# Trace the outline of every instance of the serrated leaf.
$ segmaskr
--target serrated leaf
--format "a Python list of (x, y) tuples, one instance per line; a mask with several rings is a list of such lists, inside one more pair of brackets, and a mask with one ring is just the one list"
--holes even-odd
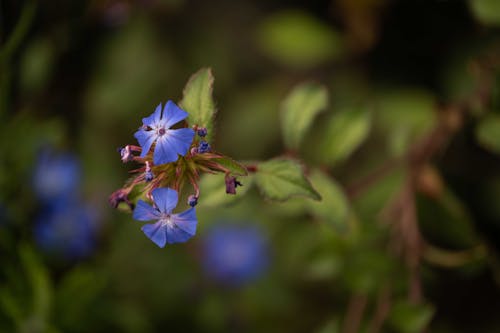
[(314, 216), (318, 217), (332, 226), (336, 229), (341, 231), (345, 231), (347, 227), (347, 223), (349, 212), (349, 208), (347, 199), (340, 185), (334, 180), (318, 170), (316, 170), (311, 173), (310, 178), (312, 184), (317, 190), (322, 197), (322, 201), (308, 201), (307, 203), (310, 213)]
[(484, 147), (496, 153), (500, 153), (500, 115), (491, 115), (483, 117), (477, 126), (475, 132), (476, 137), (479, 143)]
[(250, 176), (240, 180), (243, 186), (237, 186), (236, 195), (227, 194), (225, 190), (226, 188), (224, 175), (216, 174), (218, 175), (204, 174), (199, 183), (200, 189), (200, 193), (199, 206), (208, 207), (226, 206), (234, 203), (241, 199), (244, 194), (248, 191), (252, 184), (253, 178)]
[(321, 149), (325, 163), (333, 164), (342, 161), (349, 157), (363, 142), (367, 137), (371, 128), (371, 115), (367, 110), (361, 109), (349, 108), (340, 111), (330, 118), (322, 143)]
[(305, 176), (301, 166), (298, 162), (290, 159), (274, 159), (259, 164), (255, 176), (256, 183), (264, 196), (272, 200), (283, 201), (295, 196), (302, 196), (311, 198), (319, 201), (321, 197), (313, 187)]
[(328, 93), (325, 87), (315, 83), (303, 83), (293, 89), (285, 99), (282, 105), (282, 109), (281, 124), (285, 143), (288, 148), (294, 149), (298, 148), (306, 132), (311, 125), (316, 115), (325, 109), (328, 103)]
[(399, 332), (406, 333), (412, 333), (421, 332), (431, 320), (434, 313), (434, 309), (432, 306), (424, 304), (411, 304), (405, 301), (396, 303), (393, 307), (390, 314), (389, 319), (390, 324)]
[(228, 157), (224, 157), (220, 158), (216, 158), (212, 159), (212, 161), (228, 169), (232, 175), (237, 176), (247, 176), (248, 172), (245, 166), (234, 160)]
[(188, 120), (189, 125), (196, 125), (207, 128), (208, 132), (207, 137), (207, 141), (211, 142), (213, 135), (213, 119), (216, 113), (215, 104), (212, 97), (214, 78), (210, 68), (203, 68), (191, 76), (183, 91), (183, 98), (180, 104), (181, 108), (189, 113)]

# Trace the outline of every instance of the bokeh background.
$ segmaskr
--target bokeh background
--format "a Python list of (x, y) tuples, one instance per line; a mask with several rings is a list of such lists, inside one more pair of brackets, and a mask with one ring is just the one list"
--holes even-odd
[[(182, 332), (500, 332), (500, 261), (500, 0), (429, 0), (231, 1), (227, 0), (45, 1), (0, 1), (0, 332)], [(322, 170), (322, 175), (312, 172), (312, 181), (325, 200), (312, 208), (309, 199), (297, 198), (281, 204), (264, 200), (253, 186), (243, 187), (236, 197), (228, 201), (222, 188), (199, 202), (197, 235), (188, 242), (160, 249), (144, 236), (130, 214), (110, 208), (107, 197), (124, 183), (132, 166), (122, 164), (116, 149), (126, 144), (135, 144), (134, 131), (159, 102), (182, 99), (182, 90), (190, 75), (203, 67), (211, 67), (215, 77), (214, 96), (217, 106), (215, 149), (241, 161), (258, 161), (285, 154), (302, 159), (306, 170)], [(292, 88), (305, 80), (325, 86), (329, 94), (329, 106), (316, 119), (299, 149), (290, 152), (283, 143), (281, 123), (282, 102)]]

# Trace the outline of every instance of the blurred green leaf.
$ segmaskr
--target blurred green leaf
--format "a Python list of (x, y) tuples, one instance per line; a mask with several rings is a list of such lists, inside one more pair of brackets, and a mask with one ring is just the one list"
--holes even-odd
[(496, 0), (469, 0), (469, 4), (474, 15), (481, 23), (488, 25), (500, 25), (500, 1)]
[(321, 152), (323, 160), (327, 163), (332, 164), (343, 161), (351, 155), (363, 142), (369, 134), (371, 126), (371, 115), (366, 109), (347, 108), (341, 110), (333, 115), (328, 122), (321, 145)]
[(256, 183), (264, 196), (272, 200), (283, 201), (295, 196), (304, 196), (320, 201), (321, 197), (311, 185), (305, 176), (301, 166), (298, 162), (290, 159), (274, 159), (259, 164), (255, 176)]
[(215, 104), (212, 97), (214, 80), (211, 69), (209, 68), (203, 68), (191, 76), (184, 89), (182, 101), (180, 103), (181, 108), (182, 108), (189, 113), (188, 120), (189, 124), (207, 128), (208, 132), (207, 139), (210, 143), (214, 133), (213, 134), (214, 129), (213, 122), (216, 111)]
[(44, 39), (38, 39), (29, 44), (22, 59), (20, 78), (23, 89), (29, 92), (37, 90), (43, 87), (43, 86), (50, 77), (54, 61), (54, 49), (48, 40)]
[(475, 134), (478, 141), (482, 146), (500, 155), (500, 116), (495, 114), (489, 114), (481, 119), (477, 125), (475, 130)]
[(329, 26), (316, 19), (315, 17), (301, 11), (291, 10), (276, 13), (267, 18), (258, 26), (257, 35), (258, 42), (263, 51), (276, 60), (291, 67), (302, 68), (313, 67), (325, 62), (337, 59), (343, 52), (343, 42), (340, 34)]
[(202, 176), (199, 184), (200, 188), (200, 196), (199, 205), (202, 206), (213, 207), (232, 204), (241, 199), (250, 188), (254, 178), (251, 176), (246, 177), (241, 180), (243, 186), (237, 188), (237, 194), (235, 195), (227, 194), (225, 190), (226, 188), (224, 175), (217, 174), (217, 175), (206, 174)]
[(406, 333), (413, 333), (420, 332), (428, 325), (434, 314), (434, 309), (431, 305), (425, 304), (412, 304), (405, 301), (402, 301), (395, 304), (394, 305), (389, 316), (389, 321), (391, 325), (397, 332)]
[(284, 139), (286, 146), (291, 149), (297, 149), (302, 141), (304, 136), (311, 125), (316, 115), (325, 109), (328, 103), (328, 93), (325, 87), (315, 83), (303, 83), (293, 89), (285, 99), (282, 105), (282, 113), (281, 122)]
[(223, 157), (221, 158), (216, 158), (212, 159), (212, 161), (219, 164), (224, 167), (228, 169), (232, 175), (237, 176), (244, 176), (248, 175), (248, 172), (245, 166), (234, 160), (228, 157)]
[(307, 203), (310, 213), (314, 216), (318, 217), (333, 227), (338, 231), (345, 231), (347, 227), (347, 220), (349, 216), (349, 208), (347, 199), (342, 189), (338, 183), (330, 177), (318, 170), (314, 170), (310, 176), (311, 183), (321, 196), (321, 201), (307, 201)]
[(377, 121), (380, 128), (387, 136), (388, 145), (393, 155), (398, 156), (404, 153), (414, 140), (422, 136), (432, 128), (436, 121), (436, 117), (434, 112), (435, 106), (435, 98), (429, 93), (425, 91), (413, 89), (391, 89), (383, 92), (378, 96)]

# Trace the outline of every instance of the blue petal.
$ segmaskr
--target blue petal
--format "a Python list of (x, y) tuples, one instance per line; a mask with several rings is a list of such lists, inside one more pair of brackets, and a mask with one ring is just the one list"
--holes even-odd
[(167, 243), (171, 244), (176, 243), (180, 243), (185, 242), (193, 236), (178, 227), (174, 224), (171, 225), (167, 225), (167, 230), (166, 235)]
[(193, 129), (187, 128), (180, 128), (182, 129), (168, 130), (165, 136), (165, 141), (168, 141), (169, 145), (173, 147), (177, 153), (183, 156), (187, 153), (190, 147), (193, 140), (195, 133)]
[(177, 161), (178, 157), (177, 149), (174, 142), (168, 141), (169, 132), (172, 130), (167, 130), (167, 132), (162, 136), (158, 138), (154, 151), (153, 158), (154, 164), (157, 165), (173, 162)]
[(162, 226), (162, 222), (158, 222), (154, 224), (148, 224), (144, 225), (141, 229), (147, 237), (151, 239), (157, 245), (162, 248), (165, 246), (167, 239), (166, 231), (166, 227)]
[(178, 195), (176, 191), (172, 189), (168, 188), (157, 188), (152, 191), (152, 196), (155, 203), (161, 213), (170, 214), (177, 204), (178, 200)]
[(188, 116), (187, 112), (179, 108), (175, 103), (170, 100), (166, 103), (166, 104), (163, 111), (163, 119), (166, 128), (169, 128), (175, 124), (183, 120)]
[(144, 125), (152, 127), (156, 127), (154, 125), (160, 122), (161, 116), (161, 111), (162, 109), (161, 102), (156, 108), (153, 114), (152, 114), (148, 117), (143, 118), (142, 120)]
[(145, 157), (148, 153), (151, 147), (151, 146), (157, 137), (157, 136), (154, 131), (146, 131), (141, 129), (134, 134), (134, 136), (138, 141), (141, 147), (142, 147), (142, 151), (140, 157)]
[(180, 229), (192, 236), (194, 236), (196, 232), (197, 222), (197, 220), (195, 208), (191, 208), (179, 214), (173, 214), (172, 216), (172, 220), (175, 225)]
[(148, 221), (160, 218), (160, 214), (158, 210), (154, 209), (152, 206), (141, 200), (139, 200), (135, 208), (133, 213), (133, 217), (135, 220), (142, 221)]

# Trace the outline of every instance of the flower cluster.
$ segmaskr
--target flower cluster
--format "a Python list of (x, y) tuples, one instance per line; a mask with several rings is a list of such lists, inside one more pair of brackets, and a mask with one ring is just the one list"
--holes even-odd
[[(144, 234), (160, 247), (174, 243), (185, 242), (195, 234), (197, 223), (195, 207), (198, 203), (200, 192), (198, 182), (202, 173), (224, 173), (230, 181), (226, 181), (226, 193), (235, 194), (235, 187), (241, 185), (232, 174), (227, 162), (237, 163), (214, 151), (206, 139), (208, 133), (207, 129), (199, 124), (193, 124), (190, 128), (187, 119), (189, 114), (170, 100), (163, 106), (159, 104), (151, 115), (142, 119), (142, 124), (134, 135), (140, 146), (130, 145), (117, 149), (123, 162), (135, 162), (141, 166), (131, 172), (135, 174), (123, 187), (112, 194), (109, 199), (111, 205), (116, 208), (125, 203), (133, 213), (133, 218), (139, 221), (148, 221), (155, 220), (155, 224), (147, 224), (142, 227)], [(187, 197), (187, 204), (190, 208), (181, 213), (172, 213), (178, 203), (179, 195), (183, 194), (183, 189), (186, 184), (190, 184), (193, 192)], [(152, 205), (145, 202), (150, 201)]]
[(68, 154), (56, 154), (49, 149), (45, 149), (39, 155), (33, 174), (33, 186), (34, 192), (40, 204), (40, 213), (36, 218), (33, 230), (35, 239), (39, 247), (46, 252), (59, 258), (67, 260), (80, 259), (91, 254), (96, 244), (97, 224), (95, 211), (88, 205), (83, 204), (78, 191), (81, 176), (80, 163), (74, 155)]

